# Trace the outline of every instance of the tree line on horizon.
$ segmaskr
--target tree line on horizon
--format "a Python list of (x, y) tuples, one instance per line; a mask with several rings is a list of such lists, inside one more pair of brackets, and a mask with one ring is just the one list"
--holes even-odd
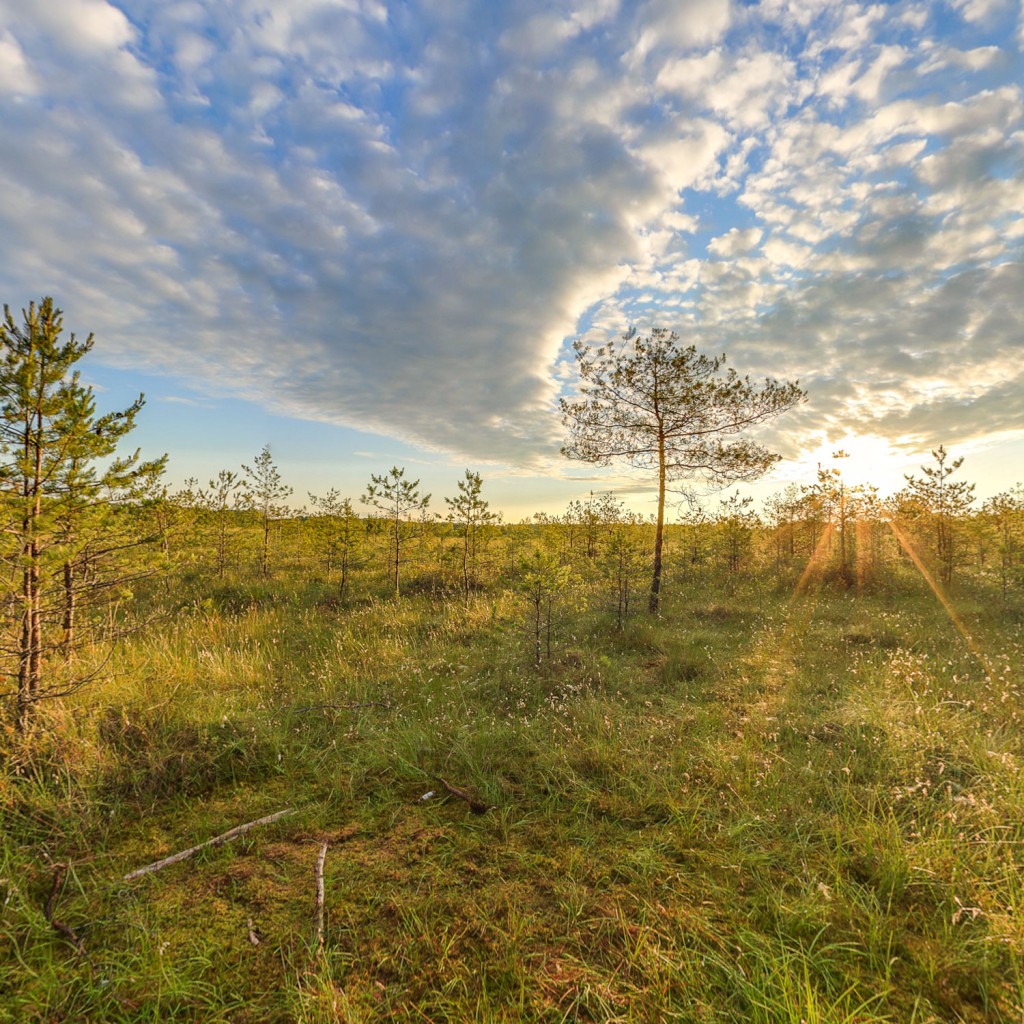
[(482, 475), (467, 469), (441, 515), (429, 512), (430, 497), (399, 466), (372, 476), (359, 500), (372, 511), (365, 517), (336, 489), (310, 497), (311, 510), (297, 513), (286, 504), (291, 492), (267, 447), (239, 471), (224, 469), (204, 487), (193, 479), (173, 492), (162, 481), (167, 459), (119, 454), (143, 404), (142, 395), (126, 410), (99, 414), (92, 390), (81, 383), (76, 365), (91, 350), (94, 338), (61, 340), (64, 319), (49, 297), (23, 311), (20, 324), (6, 305), (0, 331), (0, 500), (4, 524), (0, 558), (6, 582), (0, 635), (1, 695), (19, 729), (27, 728), (40, 701), (65, 695), (99, 673), (64, 671), (84, 649), (115, 640), (130, 626), (124, 608), (155, 579), (189, 580), (194, 587), (214, 588), (240, 576), (265, 581), (285, 569), (319, 575), (341, 603), (351, 600), (357, 576), (368, 594), (380, 590), (399, 597), (404, 585), (436, 595), (470, 594), (499, 584), (516, 588), (526, 604), (535, 661), (550, 651), (554, 616), (558, 604), (583, 581), (608, 605), (619, 629), (645, 592), (648, 612), (660, 610), (665, 566), (683, 574), (706, 574), (711, 567), (728, 578), (758, 566), (783, 570), (817, 556), (839, 586), (865, 585), (892, 559), (924, 558), (945, 587), (968, 561), (997, 574), (1002, 596), (1021, 589), (1024, 540), (1024, 490), (1019, 484), (974, 509), (973, 485), (954, 478), (963, 459), (951, 459), (942, 445), (900, 493), (883, 500), (871, 486), (849, 486), (842, 475), (842, 452), (806, 486), (791, 485), (755, 510), (751, 498), (733, 494), (713, 508), (692, 499), (682, 502), (677, 524), (665, 521), (672, 484), (696, 478), (713, 487), (758, 479), (779, 458), (743, 433), (786, 412), (806, 397), (797, 383), (748, 380), (658, 327), (645, 336), (632, 332), (595, 350), (577, 342), (580, 397), (561, 402), (567, 457), (601, 465), (620, 460), (651, 473), (658, 486), (657, 515), (641, 518), (610, 492), (573, 501), (563, 515), (538, 514), (528, 523), (506, 524), (484, 497)]

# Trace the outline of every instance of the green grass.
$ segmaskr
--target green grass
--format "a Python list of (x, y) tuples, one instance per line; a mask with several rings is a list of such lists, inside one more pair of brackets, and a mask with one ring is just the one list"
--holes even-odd
[[(517, 596), (497, 590), (462, 600), (416, 596), (339, 605), (314, 585), (231, 583), (195, 599), (162, 597), (169, 614), (116, 649), (109, 679), (49, 708), (28, 749), (8, 737), (0, 779), (0, 1022), (504, 1021), (1019, 1022), (1024, 1016), (1024, 881), (1024, 787), (1020, 722), (1024, 633), (1017, 605), (1003, 606), (979, 583), (953, 593), (961, 619), (990, 673), (921, 581), (908, 573), (869, 594), (746, 576), (717, 591), (704, 578), (670, 588), (662, 618), (633, 617), (619, 633), (607, 613), (579, 611), (561, 617), (556, 653), (535, 669)], [(120, 879), (134, 868), (286, 806), (296, 814), (130, 884)], [(316, 950), (312, 914), (315, 853), (327, 839), (325, 947)], [(83, 940), (79, 954), (43, 913), (57, 862), (69, 866), (52, 914)], [(440, 776), (493, 807), (481, 815), (445, 793)]]

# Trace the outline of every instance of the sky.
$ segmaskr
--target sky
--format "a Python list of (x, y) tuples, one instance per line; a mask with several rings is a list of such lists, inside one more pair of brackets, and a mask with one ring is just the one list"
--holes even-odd
[(597, 345), (629, 328), (665, 327), (751, 378), (800, 379), (808, 401), (757, 435), (784, 459), (755, 494), (809, 480), (838, 447), (850, 451), (846, 475), (893, 491), (943, 443), (985, 497), (1024, 479), (1024, 3), (1018, 0), (862, 4), (819, 0), (577, 0), (0, 0), (0, 300), (17, 309), (52, 294), (70, 330), (97, 338), (81, 369), (105, 411), (147, 394), (132, 440), (149, 456), (168, 451), (170, 484), (249, 463), (266, 443), (298, 504), (333, 487), (356, 500), (373, 474), (402, 465), (441, 510), (467, 467), (483, 474), (483, 496), (512, 519), (561, 511), (570, 499), (611, 488), (643, 513), (653, 509), (651, 481), (619, 466), (598, 469), (563, 459), (558, 397), (575, 389), (574, 338)]

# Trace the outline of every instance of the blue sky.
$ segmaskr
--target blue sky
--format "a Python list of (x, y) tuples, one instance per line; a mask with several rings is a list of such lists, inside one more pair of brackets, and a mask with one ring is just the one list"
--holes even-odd
[(513, 518), (560, 508), (586, 490), (613, 488), (646, 510), (651, 488), (619, 467), (597, 472), (561, 459), (557, 396), (573, 388), (572, 338), (600, 341), (630, 324), (666, 326), (750, 376), (800, 378), (810, 399), (763, 435), (787, 460), (760, 492), (812, 475), (814, 463), (841, 445), (854, 453), (849, 470), (893, 488), (940, 443), (966, 457), (964, 471), (988, 495), (1024, 477), (1024, 174), (1024, 10), (1019, 0), (866, 4), (795, 0), (678, 0), (496, 3), (492, 0), (0, 0), (0, 108), (6, 144), (0, 151), (0, 299), (16, 307), (51, 293), (72, 329), (98, 337), (83, 374), (101, 390), (101, 408), (148, 394), (135, 439), (149, 453), (169, 451), (171, 482), (239, 466), (268, 444), (298, 499), (336, 487), (356, 499), (373, 473), (401, 464), (440, 500), (470, 466), (483, 472), (486, 495)]

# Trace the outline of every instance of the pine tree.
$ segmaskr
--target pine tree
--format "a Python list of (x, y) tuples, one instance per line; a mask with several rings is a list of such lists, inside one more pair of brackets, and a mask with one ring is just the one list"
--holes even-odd
[(969, 509), (973, 501), (974, 484), (949, 479), (963, 464), (963, 457), (948, 462), (948, 451), (941, 445), (931, 453), (936, 464), (932, 466), (921, 466), (924, 477), (906, 475), (908, 495), (918, 503), (932, 526), (933, 549), (939, 566), (940, 578), (947, 586), (952, 581), (959, 551), (958, 544), (958, 521)]
[[(838, 581), (847, 586), (853, 582), (854, 576), (852, 565), (853, 541), (851, 534), (851, 525), (859, 521), (865, 507), (865, 489), (860, 485), (851, 486), (847, 484), (840, 466), (823, 466), (819, 463), (817, 471), (817, 481), (809, 490), (809, 494), (824, 518), (837, 532), (839, 547), (839, 564), (837, 575)], [(834, 461), (849, 458), (849, 453), (841, 449), (831, 454)]]
[(288, 514), (290, 510), (284, 502), (292, 493), (292, 488), (283, 483), (279, 471), (273, 461), (269, 445), (265, 445), (251, 467), (243, 465), (242, 469), (245, 475), (240, 496), (243, 507), (258, 513), (262, 532), (262, 539), (259, 564), (261, 575), (267, 577), (270, 572), (270, 534), (272, 523)]
[(328, 578), (336, 565), (340, 571), (339, 588), (339, 598), (343, 601), (346, 597), (349, 580), (359, 545), (359, 521), (355, 513), (350, 499), (342, 497), (337, 489), (332, 488), (324, 497), (318, 497), (310, 492), (309, 496), (315, 512), (314, 523), (323, 551)]
[(765, 501), (764, 506), (768, 523), (772, 527), (777, 565), (790, 562), (795, 558), (796, 544), (796, 527), (801, 508), (801, 496), (799, 487), (795, 484), (789, 484), (783, 492), (772, 495)]
[(639, 576), (646, 571), (648, 562), (647, 532), (642, 515), (626, 510), (625, 504), (609, 492), (590, 502), (602, 528), (601, 542), (597, 545), (595, 554), (601, 576), (611, 585), (616, 614), (616, 629), (621, 630), (630, 611), (635, 585)]
[(721, 555), (730, 574), (736, 574), (750, 551), (754, 531), (760, 524), (757, 514), (753, 509), (753, 498), (749, 496), (741, 497), (737, 492), (720, 501), (717, 525)]
[(983, 522), (995, 531), (996, 547), (999, 558), (1000, 583), (1002, 596), (1005, 601), (1011, 581), (1019, 572), (1022, 551), (1024, 551), (1024, 487), (1019, 483), (1011, 489), (1000, 493), (988, 499), (982, 509)]
[(457, 482), (458, 494), (445, 500), (449, 508), (448, 521), (461, 527), (462, 539), (461, 565), (464, 594), (468, 598), (472, 582), (475, 580), (477, 551), (481, 532), (488, 525), (500, 522), (501, 516), (489, 510), (489, 503), (481, 498), (482, 482), (480, 474), (467, 469), (464, 479)]
[(519, 588), (526, 598), (528, 609), (528, 632), (533, 650), (534, 665), (540, 667), (545, 653), (549, 662), (552, 656), (555, 624), (554, 611), (559, 600), (564, 600), (574, 582), (571, 566), (563, 563), (555, 554), (535, 549), (530, 559), (523, 559), (520, 566), (522, 574), (519, 580)]
[(403, 526), (408, 516), (426, 508), (430, 500), (430, 495), (419, 496), (419, 480), (412, 481), (405, 479), (405, 470), (393, 466), (388, 475), (371, 474), (371, 481), (361, 501), (380, 510), (390, 525), (390, 572), (396, 597), (400, 596), (400, 568), (402, 560), (402, 546)]
[(621, 458), (637, 468), (657, 472), (658, 505), (649, 611), (658, 612), (662, 572), (666, 486), (673, 480), (698, 477), (716, 486), (759, 478), (779, 459), (762, 446), (749, 440), (730, 440), (737, 435), (792, 408), (805, 397), (798, 385), (768, 379), (759, 387), (732, 371), (722, 372), (725, 356), (713, 358), (697, 353), (696, 347), (679, 348), (677, 334), (656, 327), (646, 338), (629, 331), (620, 344), (613, 341), (595, 351), (580, 342), (575, 343), (582, 396), (578, 401), (561, 400), (563, 419), (571, 438), (562, 450), (566, 457), (604, 465)]
[(216, 571), (218, 578), (223, 577), (229, 560), (231, 533), (231, 521), (234, 510), (241, 504), (246, 504), (248, 499), (242, 496), (243, 481), (231, 470), (221, 469), (216, 478), (209, 480), (208, 489), (199, 491), (198, 502), (204, 513), (204, 517), (212, 523), (214, 528)]
[(40, 700), (65, 694), (89, 680), (64, 676), (60, 680), (50, 671), (55, 653), (67, 656), (94, 639), (76, 634), (76, 618), (82, 604), (98, 599), (140, 571), (126, 565), (126, 553), (145, 539), (135, 536), (129, 512), (117, 504), (136, 500), (163, 470), (166, 457), (142, 463), (138, 453), (115, 458), (119, 441), (133, 428), (144, 396), (122, 411), (98, 415), (92, 389), (82, 384), (75, 364), (93, 349), (93, 335), (80, 343), (73, 334), (62, 342), (63, 316), (49, 297), (23, 311), (20, 326), (6, 304), (0, 332), (0, 494), (3, 509), (4, 561), (17, 593), (17, 610), (1, 652), (9, 659), (18, 728), (26, 729)]

